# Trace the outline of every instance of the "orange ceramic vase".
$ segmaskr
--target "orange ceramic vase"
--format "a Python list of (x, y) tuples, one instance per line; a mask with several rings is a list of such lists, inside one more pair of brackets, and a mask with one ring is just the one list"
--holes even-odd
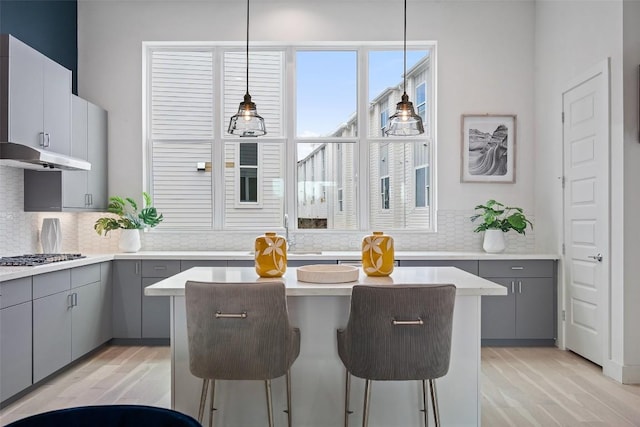
[(367, 236), (363, 239), (362, 246), (362, 266), (365, 273), (369, 276), (388, 276), (393, 272), (394, 266), (394, 243), (392, 237), (383, 235), (383, 232), (373, 232), (372, 236)]
[(280, 277), (285, 273), (287, 265), (286, 241), (282, 236), (277, 236), (275, 232), (268, 232), (263, 236), (257, 237), (255, 241), (255, 267), (257, 274), (261, 277)]

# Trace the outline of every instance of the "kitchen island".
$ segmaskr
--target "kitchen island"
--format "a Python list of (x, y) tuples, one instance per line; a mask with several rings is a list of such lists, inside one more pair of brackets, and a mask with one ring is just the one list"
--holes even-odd
[[(480, 426), (480, 343), (481, 295), (507, 295), (504, 287), (453, 267), (397, 267), (390, 277), (367, 277), (361, 272), (358, 281), (342, 284), (316, 284), (297, 281), (296, 268), (289, 268), (284, 277), (291, 323), (302, 331), (300, 355), (292, 367), (293, 413), (294, 425), (304, 427), (341, 426), (343, 416), (345, 371), (337, 353), (336, 330), (347, 325), (351, 288), (357, 284), (455, 284), (457, 289), (453, 326), (452, 354), (449, 373), (437, 382), (442, 424), (449, 426)], [(274, 280), (258, 278), (252, 267), (194, 267), (145, 288), (145, 296), (170, 296), (171, 302), (172, 408), (196, 416), (202, 381), (189, 373), (184, 288), (186, 280), (232, 282)], [(420, 425), (420, 382), (374, 382), (369, 423), (370, 427)], [(266, 406), (263, 386), (260, 382), (244, 381), (220, 381), (216, 389), (216, 421), (223, 425), (252, 426), (266, 424)], [(351, 409), (355, 412), (349, 417), (353, 426), (361, 423), (364, 381), (354, 377), (351, 388)], [(274, 410), (277, 425), (286, 424), (286, 415), (280, 411), (286, 407), (284, 377), (273, 381)]]

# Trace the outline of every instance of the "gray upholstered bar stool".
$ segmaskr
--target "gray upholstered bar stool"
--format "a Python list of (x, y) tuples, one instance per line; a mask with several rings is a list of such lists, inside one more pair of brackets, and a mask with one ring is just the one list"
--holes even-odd
[(213, 425), (215, 380), (265, 380), (269, 426), (274, 427), (271, 393), (271, 380), (286, 375), (288, 426), (292, 425), (290, 368), (297, 357), (300, 349), (300, 330), (290, 326), (286, 302), (284, 282), (217, 283), (188, 281), (185, 286), (188, 342), (190, 370), (193, 375), (203, 379), (203, 383), (198, 416), (198, 421), (202, 422), (208, 386), (211, 382), (210, 410), (209, 425)]
[(428, 285), (354, 286), (351, 297), (350, 315), (346, 328), (337, 331), (338, 353), (346, 369), (345, 406), (344, 425), (348, 426), (350, 387), (351, 375), (365, 379), (365, 391), (363, 415), (363, 427), (368, 425), (369, 408), (372, 380), (420, 380), (422, 384), (422, 396), (425, 426), (428, 426), (428, 410), (425, 384), (429, 383), (436, 427), (440, 425), (435, 384), (435, 379), (443, 376), (448, 372), (451, 346), (452, 324), (456, 290), (454, 285)]

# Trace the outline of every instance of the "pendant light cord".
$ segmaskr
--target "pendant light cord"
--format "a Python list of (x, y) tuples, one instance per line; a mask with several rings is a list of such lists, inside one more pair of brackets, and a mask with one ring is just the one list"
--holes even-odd
[(246, 40), (246, 93), (248, 96), (249, 92), (249, 38), (249, 11), (250, 13), (249, 6), (250, 0), (247, 0), (247, 17)]
[(406, 57), (407, 47), (406, 49), (407, 29), (407, 0), (404, 0), (404, 67), (403, 82), (404, 82), (403, 86), (404, 86), (403, 90), (406, 95), (406, 65), (407, 61)]

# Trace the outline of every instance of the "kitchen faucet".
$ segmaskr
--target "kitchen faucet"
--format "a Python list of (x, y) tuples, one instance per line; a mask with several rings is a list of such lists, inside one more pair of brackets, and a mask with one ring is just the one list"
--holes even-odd
[(289, 219), (288, 214), (285, 213), (284, 216), (285, 239), (287, 246), (287, 250), (291, 249), (291, 247), (295, 245), (295, 241), (291, 240), (289, 234)]

